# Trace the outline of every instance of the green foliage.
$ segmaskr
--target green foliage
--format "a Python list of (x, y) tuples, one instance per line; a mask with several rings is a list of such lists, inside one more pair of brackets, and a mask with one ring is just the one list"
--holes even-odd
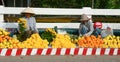
[(47, 39), (49, 43), (53, 41), (53, 38), (55, 38), (55, 35), (50, 32), (44, 31), (46, 32), (44, 32), (40, 35), (42, 39)]
[[(20, 18), (18, 19), (18, 25), (19, 25), (19, 34), (17, 35), (18, 40), (22, 41), (26, 39), (23, 35), (25, 35), (25, 30), (27, 27), (26, 23), (27, 23), (26, 19)], [(23, 36), (25, 39), (23, 39)], [(22, 40), (23, 39), (23, 40)]]
[(23, 24), (19, 24), (19, 29), (21, 33), (25, 33), (24, 32), (26, 28), (24, 28)]
[[(31, 0), (31, 6), (34, 7), (38, 7), (51, 8), (77, 8), (88, 7), (92, 7), (92, 2), (93, 0)], [(120, 0), (94, 0), (94, 4), (94, 8), (98, 8), (105, 9), (103, 8), (111, 9), (116, 8), (120, 8), (120, 3), (119, 5), (120, 1)]]
[[(78, 8), (87, 7), (91, 7), (91, 0), (32, 0), (32, 6), (35, 7), (41, 7), (54, 8)], [(84, 3), (85, 3), (85, 4), (84, 5)]]
[(120, 0), (109, 0), (108, 4), (109, 2), (108, 7), (109, 8), (114, 9), (118, 9), (116, 8), (120, 9)]

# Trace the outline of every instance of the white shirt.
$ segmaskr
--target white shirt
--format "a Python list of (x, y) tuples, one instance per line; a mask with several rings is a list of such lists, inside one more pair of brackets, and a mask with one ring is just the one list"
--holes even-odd
[(35, 32), (39, 32), (38, 31), (36, 27), (36, 21), (34, 17), (27, 18), (25, 17), (23, 18), (27, 20), (27, 24), (28, 28), (27, 26), (26, 31), (31, 30)]

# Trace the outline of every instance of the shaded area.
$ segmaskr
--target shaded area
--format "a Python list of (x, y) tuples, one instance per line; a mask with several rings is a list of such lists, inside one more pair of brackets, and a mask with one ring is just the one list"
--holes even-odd
[[(44, 16), (41, 16), (39, 17), (40, 16), (36, 17), (36, 21), (38, 22), (49, 23), (56, 23), (60, 22), (63, 23), (72, 22), (73, 23), (80, 22), (79, 19), (80, 21), (80, 16), (46, 16), (48, 17)], [(98, 22), (96, 21), (107, 23), (120, 23), (120, 17), (119, 16), (113, 17), (94, 17), (93, 15), (93, 22)], [(4, 20), (5, 18), (5, 22), (17, 22), (17, 21), (19, 17), (5, 17)]]
[[(66, 28), (59, 28), (60, 30), (64, 30), (69, 34), (77, 35), (78, 36), (79, 35), (78, 30), (78, 29)], [(118, 29), (114, 29), (113, 32), (115, 36), (120, 36), (120, 30)], [(39, 29), (39, 34), (41, 34), (46, 30), (43, 29)]]

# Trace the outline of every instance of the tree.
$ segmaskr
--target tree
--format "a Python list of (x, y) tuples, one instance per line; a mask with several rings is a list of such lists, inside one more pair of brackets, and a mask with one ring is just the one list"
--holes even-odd
[[(55, 8), (78, 8), (87, 7), (91, 7), (91, 0), (32, 0), (32, 7), (42, 7)], [(84, 5), (84, 3), (85, 3), (85, 4)]]
[(111, 9), (120, 9), (120, 0), (109, 0), (108, 5), (107, 7)]

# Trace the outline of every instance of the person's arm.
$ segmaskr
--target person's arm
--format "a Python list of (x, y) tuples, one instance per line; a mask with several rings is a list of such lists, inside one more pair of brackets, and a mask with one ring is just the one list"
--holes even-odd
[(34, 31), (38, 33), (38, 29), (36, 27), (36, 20), (33, 16), (33, 23)]
[(115, 35), (113, 33), (113, 29), (111, 29), (111, 35)]
[(106, 29), (103, 29), (101, 32), (101, 37), (103, 38), (107, 36), (106, 31), (107, 33)]
[(79, 33), (79, 36), (82, 36), (81, 31), (82, 24), (79, 25), (79, 31), (78, 29)]
[(18, 26), (17, 30), (19, 34), (20, 32), (21, 34), (20, 30), (19, 23)]
[(90, 30), (88, 33), (84, 34), (84, 36), (90, 36), (93, 32), (94, 30), (93, 25), (91, 20), (89, 21), (87, 22), (89, 22)]

